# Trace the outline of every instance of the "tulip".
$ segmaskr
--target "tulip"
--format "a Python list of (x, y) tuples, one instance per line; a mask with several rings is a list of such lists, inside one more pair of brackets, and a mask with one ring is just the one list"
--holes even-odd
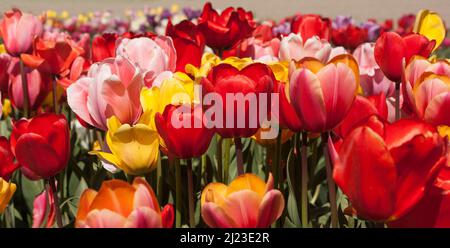
[(377, 95), (381, 93), (388, 97), (394, 96), (395, 83), (390, 80), (386, 77), (384, 75), (377, 63), (376, 63), (374, 55), (374, 43), (363, 43), (354, 50), (353, 55), (358, 63), (359, 67), (360, 77), (361, 82), (360, 83), (364, 93), (364, 95)]
[(413, 94), (412, 105), (415, 106), (415, 113), (417, 117), (435, 125), (445, 125), (450, 126), (450, 115), (446, 112), (450, 107), (450, 77), (433, 74), (428, 74), (416, 83), (412, 93)]
[(117, 47), (116, 54), (128, 59), (139, 67), (143, 74), (145, 85), (150, 88), (157, 76), (166, 71), (174, 72), (176, 68), (177, 55), (171, 38), (164, 36), (158, 36), (153, 39), (155, 40), (146, 37), (142, 37), (130, 39), (126, 38), (122, 39)]
[[(164, 141), (164, 144), (169, 153), (178, 158), (183, 159), (198, 157), (205, 153), (208, 148), (214, 134), (213, 130), (206, 127), (204, 123), (206, 120), (202, 112), (201, 108), (195, 107), (191, 109), (191, 105), (181, 105), (177, 106), (171, 105), (167, 105), (163, 113), (157, 113), (155, 119), (156, 127), (160, 135)], [(174, 120), (182, 122), (174, 125)], [(180, 127), (176, 126), (179, 124), (183, 126)]]
[(388, 223), (388, 227), (429, 228), (450, 228), (450, 167), (444, 167), (440, 172), (437, 179), (433, 185), (425, 194), (421, 201), (410, 211), (402, 217), (397, 220)]
[(5, 54), (0, 54), (0, 93), (1, 91), (3, 97), (6, 97), (7, 95), (9, 79), (9, 75), (8, 71), (10, 67), (11, 61), (11, 57), (9, 54), (3, 53)]
[(334, 45), (338, 46), (342, 46), (348, 49), (353, 50), (368, 39), (367, 31), (364, 29), (360, 27), (350, 24), (345, 27), (337, 29), (333, 29), (332, 32), (332, 41)]
[(62, 86), (63, 87), (66, 91), (68, 87), (79, 79), (80, 79), (83, 74), (85, 74), (90, 67), (90, 63), (83, 57), (82, 56), (78, 56), (73, 62), (70, 68), (70, 73), (65, 77), (61, 78), (57, 80), (58, 84)]
[(101, 62), (91, 65), (87, 77), (83, 77), (78, 80), (67, 88), (67, 97), (68, 103), (74, 113), (87, 123), (102, 130), (106, 130), (106, 120), (112, 116), (116, 116), (122, 123), (133, 124), (137, 122), (142, 112), (142, 108), (139, 99), (140, 92), (143, 85), (142, 75), (136, 67), (128, 60), (122, 57), (118, 56), (119, 57), (107, 59)]
[(328, 61), (332, 49), (330, 44), (325, 40), (321, 40), (316, 35), (304, 41), (300, 35), (291, 33), (289, 36), (282, 38), (280, 44), (279, 58), (283, 61), (300, 60), (305, 57), (313, 57), (319, 60), (324, 63)]
[(18, 56), (23, 53), (27, 53), (31, 50), (34, 37), (41, 35), (43, 28), (42, 24), (38, 18), (32, 15), (27, 13), (23, 13), (17, 9), (12, 9), (12, 10), (5, 12), (3, 18), (0, 23), (0, 31), (5, 47), (9, 54), (13, 56)]
[(87, 189), (82, 193), (75, 223), (75, 226), (79, 228), (120, 228), (124, 227), (131, 228), (170, 228), (173, 224), (173, 207), (167, 204), (162, 211), (152, 189), (144, 179), (136, 177), (131, 185), (123, 181), (117, 180), (111, 180), (103, 182), (98, 192), (91, 189)]
[(130, 175), (143, 175), (150, 172), (156, 168), (159, 154), (159, 142), (158, 133), (150, 127), (150, 121), (145, 118), (141, 119), (138, 123), (132, 126), (128, 124), (122, 124), (115, 115), (107, 120), (108, 131), (106, 137), (108, 148), (112, 152), (106, 151), (93, 151), (92, 154), (96, 154), (100, 158), (106, 162), (113, 165), (118, 168), (122, 169), (126, 173)]
[(115, 33), (103, 33), (105, 34), (95, 36), (92, 43), (92, 58), (93, 62), (99, 62), (105, 59), (115, 57), (116, 47), (116, 41), (118, 37), (119, 36)]
[(270, 173), (267, 183), (266, 183), (254, 174), (247, 173), (239, 176), (228, 185), (220, 183), (211, 183), (206, 186), (202, 192), (201, 199), (201, 214), (204, 221), (209, 227), (218, 228), (267, 228), (280, 217), (283, 211), (285, 203), (283, 195), (279, 190), (273, 189), (273, 178)]
[(64, 115), (45, 113), (28, 120), (22, 119), (14, 123), (11, 135), (11, 149), (26, 176), (34, 180), (43, 179), (47, 179), (56, 175), (66, 167), (69, 158), (70, 148), (69, 130), (67, 121)]
[(306, 15), (299, 15), (295, 17), (292, 21), (291, 26), (291, 31), (296, 34), (300, 34), (303, 40), (307, 40), (313, 36), (317, 36), (321, 39), (329, 40), (331, 36), (331, 21), (327, 18), (322, 18), (321, 16), (312, 14)]
[(398, 25), (397, 30), (395, 30), (395, 32), (402, 36), (412, 33), (415, 23), (416, 16), (413, 14), (405, 14), (398, 19), (397, 23)]
[[(245, 67), (241, 70), (229, 64), (220, 64), (212, 68), (207, 77), (202, 78), (203, 94), (214, 93), (221, 99), (221, 103), (217, 104), (219, 109), (221, 109), (221, 113), (215, 113), (216, 120), (223, 120), (222, 123), (215, 127), (215, 131), (225, 138), (249, 137), (255, 134), (260, 126), (260, 120), (266, 120), (266, 115), (260, 111), (260, 101), (261, 93), (270, 94), (272, 91), (275, 78), (269, 66), (259, 63), (254, 63)], [(226, 95), (230, 93), (233, 94), (243, 94), (243, 96), (254, 96), (253, 100), (242, 102), (245, 105), (236, 107), (235, 101), (239, 106), (239, 100), (227, 99)], [(231, 120), (228, 117), (231, 110), (234, 116)], [(270, 106), (269, 96), (267, 105)], [(241, 120), (245, 122), (241, 124)], [(253, 110), (250, 112), (251, 107)], [(238, 118), (240, 123), (238, 124)]]
[(434, 181), (439, 171), (446, 162), (446, 141), (440, 137), (435, 128), (425, 123), (407, 120), (401, 120), (393, 124), (386, 124), (380, 121), (356, 128), (346, 137), (335, 152), (330, 141), (330, 148), (334, 164), (333, 177), (337, 184), (348, 197), (357, 214), (364, 218), (376, 221), (392, 221), (400, 218), (414, 207), (423, 197), (428, 188)]
[[(35, 69), (31, 69), (26, 67), (24, 71), (27, 83), (28, 91), (28, 108), (32, 110), (37, 110), (41, 105), (44, 101), (51, 90), (51, 78), (49, 74), (42, 73)], [(8, 90), (8, 96), (10, 97), (11, 103), (13, 106), (19, 109), (25, 109), (24, 103), (25, 104), (21, 73), (19, 69), (19, 63), (18, 59), (13, 59), (11, 63), (12, 70), (10, 76), (10, 80)]]
[(83, 48), (79, 47), (71, 40), (67, 38), (60, 39), (48, 40), (41, 38), (35, 38), (33, 46), (33, 54), (22, 54), (21, 58), (26, 65), (34, 69), (38, 69), (42, 73), (44, 73), (63, 77), (69, 74), (71, 65), (76, 58), (84, 53)]
[(444, 40), (446, 36), (446, 30), (445, 25), (441, 17), (436, 12), (427, 10), (421, 10), (417, 15), (417, 20), (414, 25), (414, 30), (418, 33), (424, 35), (429, 40), (433, 40), (436, 42), (433, 50), (436, 50)]
[(415, 33), (402, 37), (396, 33), (392, 32), (385, 32), (377, 39), (374, 52), (375, 60), (387, 78), (395, 82), (400, 82), (403, 67), (402, 62), (404, 59), (406, 64), (415, 55), (419, 55), (425, 57), (429, 56), (435, 44), (435, 41), (430, 41), (424, 36)]
[(33, 204), (33, 221), (32, 228), (39, 228), (44, 224), (47, 213), (48, 215), (46, 225), (48, 228), (53, 226), (55, 222), (55, 210), (54, 203), (53, 194), (47, 192), (47, 190), (45, 190), (35, 198)]
[(440, 60), (433, 62), (431, 62), (424, 58), (419, 56), (416, 56), (411, 59), (410, 63), (406, 66), (405, 73), (402, 86), (402, 91), (404, 98), (403, 110), (407, 113), (414, 115), (416, 110), (415, 104), (414, 93), (414, 89), (416, 89), (419, 82), (423, 82), (423, 79), (426, 75), (433, 74), (450, 77), (450, 63), (444, 60)]
[(3, 213), (8, 204), (11, 199), (13, 195), (16, 190), (16, 185), (13, 183), (8, 182), (3, 179), (0, 176), (0, 214)]
[(200, 33), (198, 26), (187, 20), (185, 20), (176, 25), (172, 25), (172, 23), (169, 19), (166, 30), (166, 35), (172, 38), (173, 42), (177, 55), (176, 67), (176, 71), (185, 72), (185, 67), (188, 63), (196, 67), (199, 67), (201, 63), (201, 59), (205, 46), (205, 39), (202, 33)]
[(19, 164), (14, 161), (14, 156), (11, 150), (10, 142), (9, 142), (7, 138), (2, 136), (1, 138), (0, 136), (0, 177), (4, 179), (5, 180), (9, 180), (9, 179), (14, 171), (19, 167)]
[[(202, 13), (198, 20), (198, 28), (203, 34), (206, 40), (206, 45), (218, 51), (226, 50), (231, 48), (243, 39), (248, 37), (255, 28), (255, 24), (252, 13), (248, 12), (241, 8), (234, 9), (233, 7), (228, 7), (219, 15), (217, 11), (213, 9), (211, 3), (207, 2), (204, 6)], [(217, 55), (221, 56), (220, 51)]]
[(305, 130), (313, 132), (324, 132), (337, 126), (344, 118), (350, 109), (354, 100), (358, 87), (358, 81), (359, 74), (357, 64), (353, 57), (349, 55), (341, 55), (336, 57), (326, 65), (321, 64), (319, 60), (308, 60), (304, 63), (314, 65), (314, 67), (309, 68), (306, 66), (295, 70), (290, 78), (289, 91), (291, 103), (296, 111), (302, 123)]

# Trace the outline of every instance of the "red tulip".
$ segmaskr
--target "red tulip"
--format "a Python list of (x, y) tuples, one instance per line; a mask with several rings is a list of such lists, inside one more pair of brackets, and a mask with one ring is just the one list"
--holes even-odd
[(37, 69), (41, 72), (49, 74), (56, 75), (63, 77), (69, 74), (71, 65), (76, 58), (84, 53), (84, 51), (81, 47), (77, 46), (74, 42), (68, 39), (45, 40), (41, 38), (36, 38), (34, 44), (34, 52), (32, 55), (26, 54), (22, 54), (21, 57), (26, 65), (32, 68)]
[[(219, 106), (221, 113), (216, 113), (215, 119), (223, 120), (220, 127), (216, 126), (215, 131), (225, 138), (238, 137), (249, 137), (255, 134), (260, 126), (260, 120), (265, 120), (267, 116), (261, 116), (259, 100), (261, 93), (266, 93), (268, 98), (272, 91), (275, 78), (271, 70), (267, 65), (260, 63), (253, 63), (240, 70), (229, 64), (220, 64), (216, 66), (209, 72), (208, 77), (202, 78), (203, 94), (216, 93), (220, 99), (220, 103), (216, 102), (214, 106)], [(249, 95), (251, 100), (244, 102), (240, 106), (238, 100), (234, 101), (227, 101), (226, 97), (227, 93), (236, 96), (236, 94), (242, 94), (243, 98)], [(232, 121), (228, 118), (231, 111), (234, 115)], [(268, 101), (267, 106), (270, 106), (270, 101)], [(242, 121), (238, 124), (238, 118)]]
[(407, 64), (414, 55), (419, 55), (424, 57), (428, 57), (435, 45), (435, 41), (430, 41), (423, 35), (413, 33), (403, 37), (394, 32), (385, 32), (377, 39), (374, 52), (375, 60), (385, 75), (392, 81), (399, 82), (401, 78), (403, 67), (402, 62), (404, 58)]
[(416, 15), (412, 14), (406, 14), (399, 18), (397, 22), (398, 26), (395, 32), (403, 36), (412, 32), (414, 27)]
[(185, 20), (173, 26), (169, 19), (166, 30), (166, 35), (171, 37), (177, 54), (176, 71), (185, 72), (185, 65), (190, 64), (194, 65), (196, 67), (200, 67), (202, 57), (205, 46), (205, 40), (204, 36), (200, 32), (197, 26), (191, 22), (187, 20)]
[(233, 7), (228, 7), (219, 15), (217, 11), (213, 9), (211, 3), (207, 2), (204, 6), (203, 11), (198, 21), (198, 29), (202, 32), (206, 39), (206, 44), (210, 47), (217, 50), (226, 50), (231, 48), (241, 40), (249, 36), (255, 27), (255, 23), (251, 12), (248, 12), (241, 8), (234, 9)]
[(4, 45), (9, 54), (14, 56), (18, 56), (22, 53), (26, 53), (30, 51), (32, 47), (33, 40), (35, 36), (39, 36), (42, 32), (42, 24), (38, 18), (32, 15), (27, 13), (23, 13), (17, 9), (12, 9), (12, 10), (5, 12), (3, 18), (0, 23), (0, 30)]
[(327, 18), (322, 18), (321, 16), (313, 14), (306, 15), (299, 15), (294, 18), (291, 24), (291, 30), (293, 33), (300, 34), (303, 40), (305, 41), (314, 36), (318, 36), (320, 39), (324, 39), (329, 40), (331, 35), (331, 21)]
[(111, 57), (115, 57), (116, 45), (116, 41), (118, 37), (119, 36), (115, 33), (105, 33), (101, 35), (97, 35), (93, 40), (92, 45), (92, 61), (94, 62), (98, 62)]
[(351, 25), (347, 25), (346, 27), (332, 30), (332, 42), (333, 42), (335, 46), (342, 46), (348, 49), (352, 50), (356, 49), (359, 45), (367, 41), (368, 37), (367, 36), (367, 30), (364, 29), (357, 26)]
[(438, 172), (446, 162), (446, 140), (439, 136), (434, 127), (425, 123), (406, 120), (401, 120), (393, 124), (386, 124), (378, 121), (378, 126), (372, 124), (359, 127), (355, 129), (346, 137), (336, 152), (330, 141), (331, 156), (334, 161), (334, 168), (333, 177), (337, 184), (348, 197), (352, 206), (359, 216), (376, 221), (391, 221), (399, 218), (412, 209), (422, 198), (427, 190), (435, 180)]
[(350, 110), (347, 115), (339, 125), (335, 128), (335, 132), (341, 137), (344, 138), (353, 130), (357, 127), (367, 124), (371, 116), (376, 116), (383, 120), (387, 120), (388, 116), (388, 111), (385, 94), (381, 93), (381, 94), (375, 96), (371, 96), (367, 98), (357, 95)]
[(1, 138), (0, 136), (0, 178), (2, 178), (7, 181), (8, 181), (13, 172), (20, 166), (15, 162), (14, 161), (14, 156), (11, 150), (10, 143), (7, 138), (2, 136)]
[(420, 202), (409, 212), (402, 217), (395, 221), (388, 223), (389, 227), (428, 228), (450, 228), (450, 167), (444, 167), (439, 174), (438, 178), (435, 183), (426, 193)]
[[(181, 105), (177, 106), (171, 105), (167, 105), (163, 113), (156, 113), (155, 122), (157, 130), (164, 142), (163, 146), (167, 149), (168, 152), (178, 158), (183, 159), (198, 157), (205, 153), (207, 150), (215, 131), (206, 127), (204, 123), (205, 119), (200, 105), (193, 108), (189, 105)], [(173, 123), (175, 120), (180, 122), (178, 124)]]
[(51, 113), (45, 113), (37, 116), (29, 120), (22, 119), (14, 123), (11, 135), (11, 148), (23, 170), (26, 176), (32, 179), (44, 179), (52, 177), (56, 175), (66, 167), (69, 157), (70, 147), (69, 130), (67, 121), (64, 115), (59, 115)]
[(299, 132), (303, 130), (303, 128), (302, 123), (293, 106), (291, 105), (287, 95), (286, 96), (285, 84), (276, 82), (274, 86), (274, 91), (275, 93), (279, 93), (279, 122), (282, 127), (285, 127), (295, 132)]
[(11, 56), (7, 54), (0, 54), (0, 92), (2, 93), (2, 97), (6, 97), (8, 88), (9, 76), (8, 70), (9, 70), (11, 62)]

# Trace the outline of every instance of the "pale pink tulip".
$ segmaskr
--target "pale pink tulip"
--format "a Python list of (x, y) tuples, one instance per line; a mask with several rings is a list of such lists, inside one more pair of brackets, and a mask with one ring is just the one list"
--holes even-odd
[(50, 194), (50, 202), (48, 198), (49, 196), (47, 190), (44, 190), (43, 192), (36, 197), (33, 203), (33, 221), (32, 228), (41, 228), (44, 223), (46, 220), (46, 227), (52, 227), (55, 221), (55, 215), (54, 200), (52, 196), (52, 194)]
[(140, 97), (140, 91), (143, 86), (143, 79), (139, 69), (132, 64), (129, 60), (120, 56), (114, 57), (91, 65), (87, 76), (81, 78), (67, 88), (67, 95), (68, 103), (72, 110), (83, 120), (89, 124), (103, 130), (107, 129), (106, 122), (108, 118), (114, 115), (119, 119), (121, 123), (134, 124), (140, 117), (142, 110), (139, 99)]
[(36, 17), (32, 15), (27, 13), (23, 13), (17, 9), (12, 9), (12, 10), (5, 12), (3, 18), (0, 22), (0, 30), (6, 50), (8, 51), (8, 53), (14, 56), (18, 56), (22, 53), (26, 53), (31, 50), (33, 41), (35, 36), (41, 35), (43, 29), (41, 21)]
[(312, 57), (317, 59), (324, 63), (328, 61), (332, 49), (330, 44), (326, 40), (322, 40), (315, 36), (310, 38), (304, 42), (302, 38), (299, 34), (294, 34), (292, 33), (288, 36), (282, 38), (280, 44), (279, 59), (282, 61), (300, 60), (305, 57)]
[(211, 183), (206, 186), (202, 193), (201, 200), (201, 212), (203, 219), (208, 226), (216, 228), (264, 228), (268, 227), (280, 217), (283, 211), (285, 203), (283, 195), (279, 190), (273, 189), (273, 178), (270, 173), (267, 184), (258, 177), (252, 174), (244, 174), (236, 178), (229, 186), (219, 183)]
[(164, 36), (158, 36), (153, 39), (143, 37), (131, 39), (125, 38), (120, 41), (116, 53), (128, 59), (139, 67), (143, 73), (145, 83), (149, 88), (156, 77), (163, 72), (168, 71), (175, 72), (177, 55), (171, 38)]

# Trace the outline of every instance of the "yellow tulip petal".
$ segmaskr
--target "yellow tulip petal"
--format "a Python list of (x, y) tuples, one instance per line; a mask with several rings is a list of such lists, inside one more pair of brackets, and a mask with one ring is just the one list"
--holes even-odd
[(450, 126), (442, 125), (437, 127), (438, 131), (438, 132), (442, 137), (446, 137), (450, 138)]
[(213, 202), (219, 205), (223, 204), (224, 200), (225, 200), (226, 194), (228, 187), (224, 184), (215, 182), (209, 184), (203, 189), (201, 197), (201, 205), (203, 205), (206, 201), (209, 202)]
[(446, 37), (446, 29), (443, 21), (441, 17), (436, 12), (427, 10), (422, 10), (417, 14), (414, 29), (415, 32), (423, 35), (430, 40), (435, 40), (436, 42), (435, 46), (433, 50), (437, 49)]
[(263, 197), (266, 191), (266, 184), (262, 179), (257, 176), (253, 174), (248, 173), (240, 176), (233, 180), (228, 187), (227, 191), (227, 195), (228, 195), (234, 192), (244, 190), (246, 189), (254, 191), (259, 195)]
[(111, 116), (107, 121), (108, 132), (115, 133), (117, 129), (119, 129), (122, 125), (120, 121), (116, 116)]

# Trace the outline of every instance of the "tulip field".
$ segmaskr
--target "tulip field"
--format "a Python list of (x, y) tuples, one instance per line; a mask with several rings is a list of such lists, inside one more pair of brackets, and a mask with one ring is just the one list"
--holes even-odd
[(407, 13), (398, 19), (375, 20), (357, 20), (349, 16), (327, 17), (312, 13), (301, 13), (278, 20), (261, 19), (251, 10), (236, 6), (220, 9), (206, 2), (201, 10), (188, 7), (148, 8), (119, 14), (105, 11), (78, 14), (50, 11), (31, 14), (13, 7), (0, 18), (0, 227), (69, 228), (345, 228), (450, 227), (450, 39), (447, 35), (445, 21), (436, 10), (422, 10), (417, 13)]

